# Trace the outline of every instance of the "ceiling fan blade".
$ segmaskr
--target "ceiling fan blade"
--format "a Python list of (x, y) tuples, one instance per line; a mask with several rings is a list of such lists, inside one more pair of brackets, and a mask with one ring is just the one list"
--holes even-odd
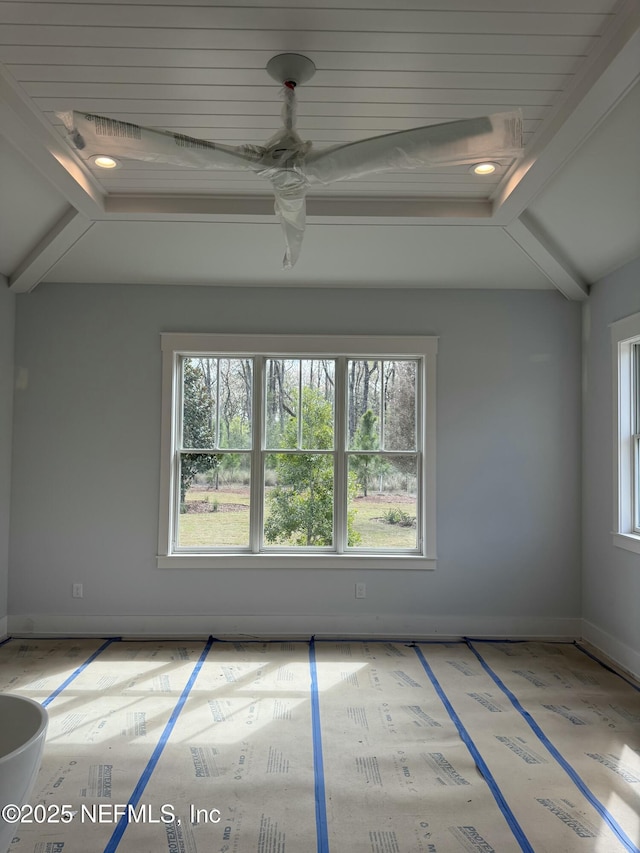
[(433, 125), (383, 135), (310, 153), (305, 158), (304, 173), (310, 182), (326, 184), (336, 181), (357, 178), (376, 172), (408, 170), (421, 167), (468, 164), (491, 158), (514, 158), (522, 155), (522, 117), (519, 109), (488, 116)]
[(245, 145), (241, 146), (229, 146), (190, 137), (181, 134), (158, 130), (97, 115), (74, 111), (58, 114), (63, 121), (73, 145), (83, 159), (98, 155), (120, 156), (136, 160), (207, 169), (254, 170), (264, 153), (262, 146)]
[(283, 258), (283, 269), (290, 269), (295, 265), (300, 253), (305, 230), (306, 208), (306, 200), (304, 190), (297, 194), (284, 194), (278, 191), (278, 187), (274, 187), (275, 195), (274, 209), (282, 229), (285, 245), (285, 254)]

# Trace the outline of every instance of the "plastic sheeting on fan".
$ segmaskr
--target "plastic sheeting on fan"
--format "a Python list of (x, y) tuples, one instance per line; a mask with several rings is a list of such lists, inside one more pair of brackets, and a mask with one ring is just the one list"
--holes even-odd
[(311, 142), (303, 141), (295, 130), (296, 102), (294, 90), (285, 85), (282, 91), (284, 100), (282, 115), (284, 127), (262, 146), (252, 145), (230, 146), (82, 112), (59, 113), (72, 143), (83, 159), (105, 154), (143, 161), (204, 169), (249, 170), (270, 182), (275, 196), (274, 210), (282, 226), (286, 249), (283, 263), (284, 269), (291, 269), (299, 256), (306, 224), (306, 195), (310, 186), (363, 177), (371, 174), (447, 165), (462, 165), (488, 159), (516, 158), (522, 155), (522, 115), (517, 110), (392, 133), (315, 151)]
[(296, 112), (296, 102), (294, 90), (285, 85), (282, 90), (283, 99), (282, 118), (284, 127), (265, 143), (259, 169), (253, 169), (257, 174), (270, 182), (273, 188), (275, 198), (274, 209), (282, 227), (285, 244), (285, 254), (283, 260), (283, 269), (292, 269), (299, 256), (306, 226), (306, 195), (309, 184), (304, 167), (305, 160), (312, 148), (312, 142), (303, 141), (295, 130)]

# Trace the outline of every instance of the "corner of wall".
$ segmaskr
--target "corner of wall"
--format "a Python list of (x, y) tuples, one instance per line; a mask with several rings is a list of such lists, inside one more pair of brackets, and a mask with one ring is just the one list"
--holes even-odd
[(640, 652), (636, 651), (591, 623), (587, 620), (583, 620), (582, 637), (584, 641), (590, 645), (598, 657), (602, 659), (604, 663), (611, 663), (640, 682)]
[(640, 311), (640, 258), (627, 264), (594, 284), (591, 289), (589, 299), (583, 309), (582, 362), (582, 541), (581, 571), (583, 638), (612, 661), (636, 677), (640, 677), (640, 623), (637, 612), (637, 603), (640, 597), (640, 556), (615, 546), (611, 532), (614, 502), (614, 403), (615, 395), (610, 324)]
[(8, 287), (7, 283), (0, 278), (0, 639), (6, 635), (8, 607), (10, 490), (11, 476), (13, 405), (14, 367), (15, 295)]

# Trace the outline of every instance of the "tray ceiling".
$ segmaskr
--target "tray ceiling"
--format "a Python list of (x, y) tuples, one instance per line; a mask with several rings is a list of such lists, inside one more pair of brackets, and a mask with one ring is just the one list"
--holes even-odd
[[(570, 298), (585, 298), (590, 281), (640, 252), (637, 223), (639, 167), (626, 135), (638, 129), (639, 11), (637, 0), (542, 0), (533, 5), (523, 0), (404, 0), (400, 11), (384, 0), (337, 2), (247, 0), (242, 2), (135, 0), (128, 2), (0, 2), (0, 166), (4, 186), (0, 223), (12, 239), (0, 238), (0, 271), (14, 290), (27, 292), (41, 281), (93, 281), (356, 285), (555, 287)], [(419, 126), (521, 107), (524, 122), (525, 156), (521, 161), (502, 160), (494, 176), (479, 178), (465, 166), (382, 174), (314, 189), (308, 195), (308, 226), (299, 266), (289, 273), (280, 269), (281, 239), (274, 221), (270, 186), (249, 172), (205, 171), (128, 161), (112, 173), (87, 168), (68, 145), (57, 112), (76, 109), (232, 145), (264, 142), (281, 127), (279, 86), (264, 71), (269, 58), (280, 52), (302, 52), (316, 63), (316, 76), (298, 90), (298, 132), (317, 148)], [(602, 150), (611, 152), (608, 181), (597, 180), (585, 232), (585, 178)], [(615, 256), (592, 257), (594, 231), (615, 236)], [(615, 117), (614, 133), (606, 126)]]

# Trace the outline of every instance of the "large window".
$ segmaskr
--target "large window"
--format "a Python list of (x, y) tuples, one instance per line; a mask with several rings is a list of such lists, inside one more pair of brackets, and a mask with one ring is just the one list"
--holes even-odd
[(614, 542), (621, 547), (640, 553), (640, 314), (636, 314), (612, 324), (616, 430), (614, 448), (617, 471), (614, 516)]
[(435, 338), (255, 336), (163, 334), (163, 407), (159, 562), (160, 567), (207, 566), (311, 565), (422, 568), (435, 568)]

